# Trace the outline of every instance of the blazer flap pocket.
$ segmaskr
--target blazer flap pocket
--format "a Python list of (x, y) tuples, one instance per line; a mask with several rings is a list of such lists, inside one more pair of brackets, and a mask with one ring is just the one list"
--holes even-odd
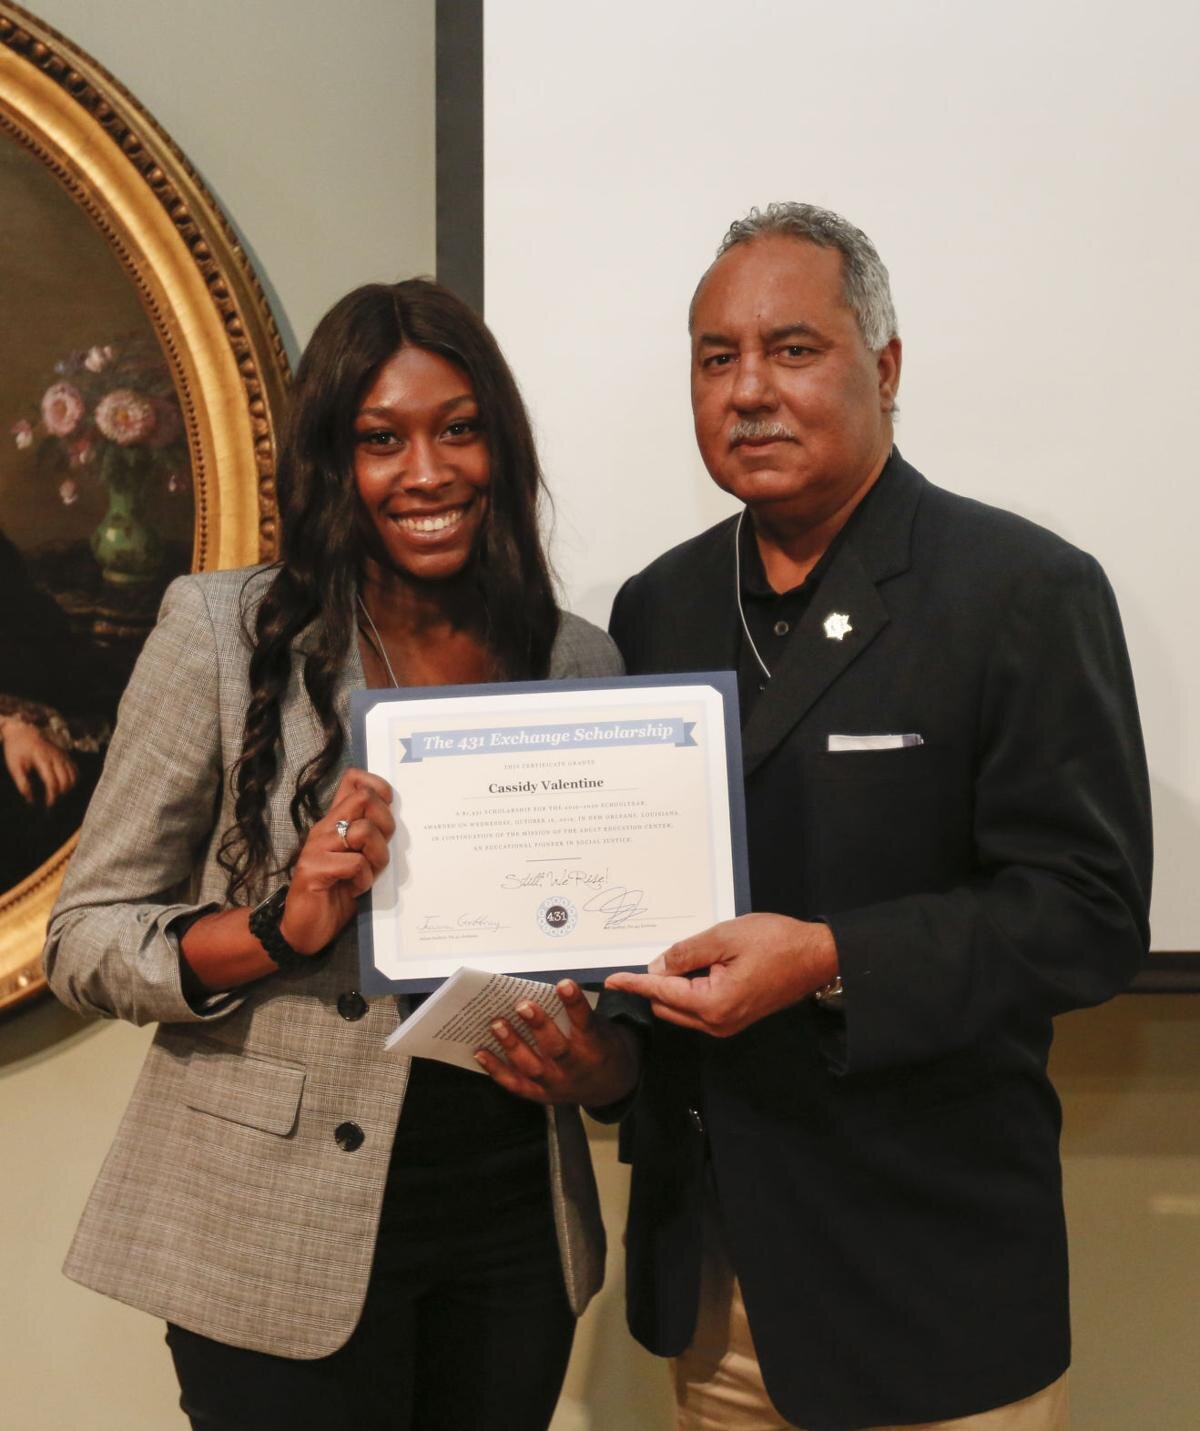
[(242, 1125), (283, 1136), (291, 1133), (296, 1123), (306, 1074), (303, 1067), (262, 1056), (209, 1044), (200, 1044), (192, 1052), (184, 1084), (184, 1101), (189, 1108)]

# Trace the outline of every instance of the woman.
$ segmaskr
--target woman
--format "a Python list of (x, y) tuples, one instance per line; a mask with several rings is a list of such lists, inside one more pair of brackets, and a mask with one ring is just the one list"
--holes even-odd
[(197, 1428), (438, 1428), (532, 1431), (549, 1423), (578, 1315), (602, 1279), (603, 1239), (585, 1141), (575, 1108), (539, 1108), (473, 1073), (381, 1053), (404, 1000), (366, 1001), (356, 990), (355, 902), (383, 867), (394, 822), (386, 782), (345, 766), (346, 706), (352, 688), (614, 674), (620, 662), (606, 636), (556, 607), (536, 524), (540, 478), (527, 415), (494, 339), (466, 305), (432, 282), (359, 288), (325, 316), (301, 361), (278, 473), (285, 550), (278, 566), (181, 578), (173, 584), (124, 699), (110, 754), (51, 924), (45, 962), (52, 989), (75, 1010), (160, 1023), (146, 1065), (69, 1254), (67, 1275), (165, 1318), (185, 1408)]

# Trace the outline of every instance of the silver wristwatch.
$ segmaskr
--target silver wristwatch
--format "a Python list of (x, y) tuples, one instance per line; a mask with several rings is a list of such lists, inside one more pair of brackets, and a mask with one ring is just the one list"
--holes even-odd
[(841, 1008), (843, 1003), (844, 987), (842, 978), (839, 974), (834, 980), (814, 991), (813, 996), (814, 1001), (819, 1007), (836, 1010)]

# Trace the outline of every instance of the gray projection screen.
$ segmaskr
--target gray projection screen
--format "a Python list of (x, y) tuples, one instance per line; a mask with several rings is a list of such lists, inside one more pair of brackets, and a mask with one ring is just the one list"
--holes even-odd
[[(1181, 0), (1128, 5), (1017, 0), (1003, 7), (867, 0), (843, 8), (802, 0), (668, 0), (565, 4), (556, 0), (490, 0), (482, 6), (481, 107), (466, 50), (438, 48), (440, 101), (467, 123), (466, 147), (439, 154), (439, 249), (447, 281), (482, 285), (487, 316), (512, 362), (532, 411), (557, 511), (554, 552), (570, 606), (602, 624), (619, 581), (666, 548), (725, 516), (732, 506), (710, 483), (694, 450), (689, 411), (685, 317), (689, 297), (730, 219), (774, 198), (804, 198), (842, 211), (872, 235), (891, 273), (905, 351), (897, 445), (933, 481), (1043, 522), (1101, 559), (1119, 596), (1138, 684), (1153, 781), (1157, 844), (1153, 947), (1152, 987), (1195, 987), (1200, 945), (1200, 760), (1196, 447), (1200, 201), (1193, 147), (1200, 107), (1192, 60), (1200, 42), (1200, 9)], [(456, 7), (458, 24), (479, 33), (479, 4)]]

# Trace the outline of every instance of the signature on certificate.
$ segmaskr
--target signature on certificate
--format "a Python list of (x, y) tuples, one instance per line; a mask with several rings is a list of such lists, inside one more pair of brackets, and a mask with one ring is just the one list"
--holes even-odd
[(609, 871), (591, 871), (578, 868), (546, 870), (507, 873), (499, 886), (503, 891), (529, 887), (536, 888), (566, 888), (577, 886), (596, 888), (606, 883)]
[(440, 933), (449, 933), (459, 931), (467, 931), (481, 933), (495, 933), (503, 927), (498, 920), (487, 914), (469, 913), (461, 913), (451, 922), (446, 922), (444, 917), (439, 914), (425, 914), (419, 932)]
[[(606, 916), (603, 927), (607, 930), (622, 928), (637, 917), (646, 915), (646, 909), (642, 902), (644, 891), (640, 889), (632, 889), (617, 885), (600, 891), (589, 899), (583, 907), (584, 911), (600, 913)], [(646, 924), (654, 923), (651, 918)]]

